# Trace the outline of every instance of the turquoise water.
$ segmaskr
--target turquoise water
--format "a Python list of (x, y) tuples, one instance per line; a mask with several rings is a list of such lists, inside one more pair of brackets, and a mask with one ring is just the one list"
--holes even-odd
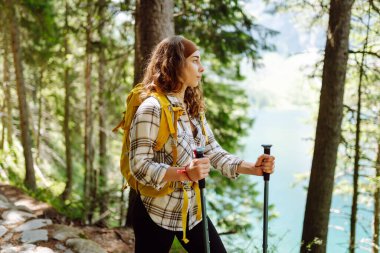
[[(275, 205), (275, 210), (279, 217), (269, 223), (269, 230), (276, 235), (268, 240), (270, 245), (275, 245), (279, 253), (288, 253), (299, 252), (299, 246), (301, 238), (305, 204), (306, 202), (306, 192), (304, 188), (308, 183), (308, 179), (301, 180), (299, 184), (294, 184), (297, 180), (296, 174), (302, 174), (307, 175), (311, 167), (313, 144), (313, 139), (315, 135), (314, 127), (310, 122), (311, 112), (304, 110), (265, 110), (255, 113), (256, 121), (250, 132), (249, 136), (242, 141), (246, 144), (244, 151), (240, 154), (244, 159), (252, 161), (263, 152), (261, 144), (272, 144), (272, 153), (276, 158), (276, 169), (275, 174), (270, 177), (269, 199), (270, 203)], [(328, 242), (328, 252), (347, 252), (347, 247), (349, 235), (349, 222), (347, 214), (350, 212), (350, 196), (345, 198), (339, 197), (334, 197), (331, 209), (341, 211), (335, 211), (330, 214), (330, 224)], [(355, 252), (369, 252), (366, 246), (366, 234), (362, 227), (358, 226), (358, 235), (359, 249)], [(252, 220), (257, 225), (253, 232), (257, 237), (255, 244), (261, 245), (262, 231), (262, 224), (258, 223), (252, 216)], [(370, 214), (366, 215), (359, 219), (370, 219)], [(253, 177), (252, 180), (262, 182), (261, 178)], [(259, 184), (259, 189), (263, 191), (263, 183)], [(367, 225), (367, 229), (372, 230)]]

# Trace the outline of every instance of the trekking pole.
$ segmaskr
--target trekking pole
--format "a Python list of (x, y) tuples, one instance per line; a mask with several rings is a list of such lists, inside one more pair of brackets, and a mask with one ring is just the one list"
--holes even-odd
[[(267, 249), (268, 245), (267, 243), (268, 231), (268, 201), (269, 185), (270, 175), (271, 174), (263, 172), (264, 184), (264, 210), (263, 229), (263, 253), (267, 253)], [(262, 145), (262, 146), (264, 149), (264, 154), (266, 154), (270, 155), (270, 148), (273, 146), (271, 145)]]
[[(206, 253), (210, 253), (209, 236), (208, 227), (208, 223), (206, 211), (206, 201), (204, 193), (204, 191), (206, 184), (205, 179), (201, 179), (200, 181), (199, 179), (199, 184), (201, 199), (202, 214), (203, 224), (203, 232), (204, 252)], [(204, 148), (200, 147), (196, 147), (195, 152), (194, 151), (196, 158), (203, 158), (204, 156)]]

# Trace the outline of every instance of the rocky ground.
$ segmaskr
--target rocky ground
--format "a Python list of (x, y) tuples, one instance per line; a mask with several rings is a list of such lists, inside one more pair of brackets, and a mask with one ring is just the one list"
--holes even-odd
[(134, 240), (133, 231), (123, 228), (109, 229), (90, 226), (76, 226), (64, 217), (60, 215), (50, 206), (45, 203), (40, 202), (26, 195), (16, 187), (0, 184), (0, 253), (50, 253), (54, 252), (61, 253), (123, 253), (134, 251)]

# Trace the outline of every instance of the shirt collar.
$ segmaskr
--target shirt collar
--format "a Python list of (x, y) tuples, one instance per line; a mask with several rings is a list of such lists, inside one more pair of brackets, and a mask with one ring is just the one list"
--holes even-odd
[(170, 102), (173, 106), (180, 106), (184, 108), (184, 106), (178, 99), (178, 98), (173, 95), (167, 94), (167, 97)]

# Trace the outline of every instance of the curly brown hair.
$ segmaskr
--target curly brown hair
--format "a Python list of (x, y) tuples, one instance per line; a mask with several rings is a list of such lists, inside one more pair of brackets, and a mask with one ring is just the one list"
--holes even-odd
[[(181, 36), (172, 36), (161, 41), (155, 48), (152, 53), (145, 72), (142, 82), (147, 92), (147, 93), (142, 96), (147, 96), (152, 92), (160, 92), (166, 94), (180, 92), (183, 86), (181, 79), (181, 72), (186, 64), (184, 53), (184, 46), (181, 42), (185, 38)], [(188, 87), (185, 92), (184, 102), (186, 103), (187, 109), (187, 113), (193, 117), (199, 117), (200, 113), (205, 111), (205, 105), (202, 91), (199, 85), (196, 88)]]

